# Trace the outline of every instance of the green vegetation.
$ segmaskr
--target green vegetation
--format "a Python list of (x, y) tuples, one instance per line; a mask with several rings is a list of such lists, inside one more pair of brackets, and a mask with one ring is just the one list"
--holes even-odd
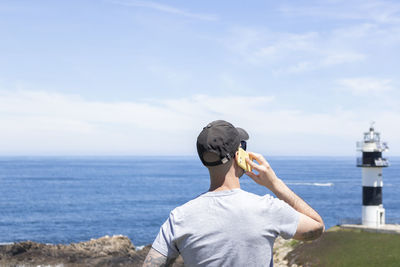
[(323, 237), (316, 241), (303, 243), (296, 246), (294, 250), (288, 254), (287, 258), (290, 263), (296, 263), (305, 266), (327, 266), (325, 267), (349, 266), (354, 267), (377, 266), (381, 267), (400, 266), (400, 235), (396, 234), (389, 234), (365, 232), (358, 230), (342, 229), (336, 227), (324, 233)]
[(300, 242), (300, 241), (294, 239), (290, 239), (292, 240), (289, 240), (287, 244), (289, 245), (287, 246), (293, 247), (297, 246)]

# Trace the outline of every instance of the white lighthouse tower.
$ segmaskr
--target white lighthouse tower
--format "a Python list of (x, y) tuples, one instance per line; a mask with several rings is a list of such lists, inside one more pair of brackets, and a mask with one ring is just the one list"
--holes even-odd
[(369, 227), (378, 228), (381, 226), (385, 225), (385, 210), (382, 204), (382, 189), (383, 185), (382, 176), (382, 168), (390, 166), (388, 162), (385, 158), (382, 158), (382, 152), (388, 150), (388, 146), (385, 142), (381, 142), (379, 133), (374, 131), (374, 123), (371, 124), (369, 131), (364, 133), (363, 141), (357, 142), (357, 150), (362, 152), (362, 157), (357, 158), (357, 167), (362, 167), (362, 200), (363, 204), (362, 209), (362, 225)]

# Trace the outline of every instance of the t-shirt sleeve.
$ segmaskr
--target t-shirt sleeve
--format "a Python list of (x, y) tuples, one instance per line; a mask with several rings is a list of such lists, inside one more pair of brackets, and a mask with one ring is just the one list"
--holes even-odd
[(272, 202), (270, 207), (271, 217), (273, 220), (273, 225), (277, 233), (277, 234), (281, 235), (284, 239), (289, 239), (293, 237), (297, 230), (299, 219), (299, 213), (293, 208), (288, 204), (282, 200), (273, 197), (268, 195), (269, 200)]
[(176, 227), (177, 229), (176, 220), (175, 216), (176, 217), (173, 212), (171, 212), (169, 217), (164, 223), (161, 227), (159, 233), (156, 238), (152, 245), (152, 248), (156, 250), (160, 253), (169, 258), (175, 258), (179, 255), (179, 251), (175, 244), (176, 234)]

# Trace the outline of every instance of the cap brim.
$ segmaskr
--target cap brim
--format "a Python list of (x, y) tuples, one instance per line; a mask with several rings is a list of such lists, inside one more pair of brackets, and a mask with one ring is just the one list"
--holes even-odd
[(240, 138), (242, 139), (240, 140), (247, 140), (249, 139), (249, 135), (248, 134), (244, 129), (237, 127), (235, 128), (238, 130)]

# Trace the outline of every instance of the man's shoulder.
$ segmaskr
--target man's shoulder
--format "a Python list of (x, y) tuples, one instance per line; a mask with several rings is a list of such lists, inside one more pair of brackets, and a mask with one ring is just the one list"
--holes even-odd
[(250, 198), (258, 199), (262, 199), (266, 197), (273, 197), (268, 194), (263, 195), (259, 195), (254, 193), (243, 190), (241, 190), (242, 195), (243, 195)]
[(249, 201), (264, 202), (271, 202), (277, 199), (269, 194), (260, 195), (250, 192), (243, 190), (241, 190), (241, 198), (244, 198)]
[(204, 192), (189, 200), (183, 204), (175, 208), (176, 209), (187, 209), (193, 207), (191, 206), (199, 205), (204, 201), (204, 197), (203, 196), (208, 192)]
[(196, 210), (202, 207), (202, 194), (203, 196), (204, 192), (196, 197), (179, 206), (178, 206), (171, 211), (171, 215), (175, 217), (177, 218), (175, 219), (182, 219), (186, 212)]

